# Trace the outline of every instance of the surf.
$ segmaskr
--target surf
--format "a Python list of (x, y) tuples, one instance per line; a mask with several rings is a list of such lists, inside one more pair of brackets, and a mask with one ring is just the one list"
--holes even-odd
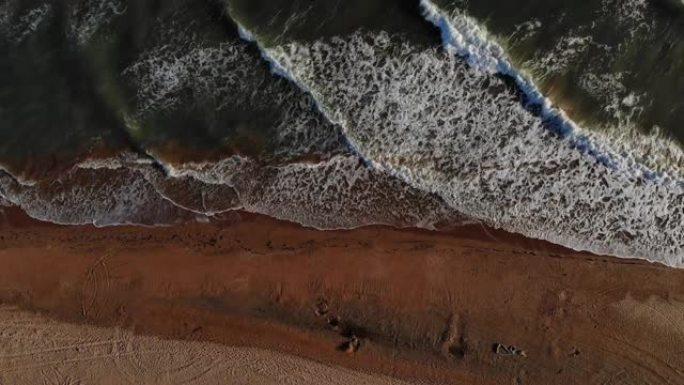
[[(481, 42), (474, 47), (490, 47), (471, 54), (456, 55), (453, 48), (442, 53), (409, 45), (396, 36), (358, 32), (349, 36), (324, 39), (314, 42), (289, 42), (261, 47), (262, 53), (274, 67), (274, 73), (283, 75), (314, 96), (317, 105), (330, 121), (341, 126), (355, 150), (374, 168), (394, 176), (421, 190), (438, 195), (454, 209), (491, 226), (560, 244), (574, 249), (618, 256), (632, 256), (673, 265), (681, 264), (681, 233), (676, 225), (661, 223), (660, 215), (678, 217), (680, 213), (669, 214), (670, 207), (682, 207), (682, 188), (662, 174), (655, 174), (626, 154), (619, 154), (585, 135), (505, 61), (488, 53), (492, 46)], [(504, 92), (495, 97), (479, 90), (494, 85), (499, 91), (507, 89), (501, 73), (518, 79), (515, 85), (527, 87), (523, 100), (511, 102)], [(386, 45), (406, 48), (398, 56), (378, 57)], [(531, 112), (529, 100), (541, 102), (543, 114)], [(463, 105), (426, 102), (440, 100), (466, 101)], [(550, 130), (548, 121), (555, 121), (563, 129)], [(257, 35), (248, 31), (242, 34), (260, 43)], [(433, 117), (421, 115), (422, 111), (437, 111)], [(379, 82), (364, 82), (363, 78), (384, 79)], [(531, 160), (521, 154), (536, 153)], [(440, 19), (438, 25), (446, 26), (447, 19)], [(430, 158), (430, 154), (441, 154), (441, 159)], [(472, 123), (463, 124), (462, 118), (472, 119)], [(396, 140), (403, 135), (403, 146)], [(376, 65), (390, 61), (383, 68)], [(467, 111), (483, 111), (474, 115)]]

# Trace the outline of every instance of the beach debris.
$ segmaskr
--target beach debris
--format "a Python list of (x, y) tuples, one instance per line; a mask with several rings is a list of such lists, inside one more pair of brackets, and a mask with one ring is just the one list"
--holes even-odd
[(314, 309), (314, 314), (319, 317), (326, 315), (329, 311), (328, 304), (326, 300), (324, 299), (319, 299), (317, 303), (315, 304)]
[(467, 351), (467, 347), (464, 339), (460, 338), (458, 342), (450, 345), (447, 347), (447, 351), (450, 356), (458, 358), (461, 358), (465, 357)]
[(329, 317), (327, 321), (328, 325), (335, 331), (341, 331), (341, 323), (338, 317), (334, 316), (330, 317)]
[(354, 335), (352, 335), (350, 339), (347, 341), (338, 346), (338, 350), (343, 351), (347, 353), (354, 353), (358, 351), (361, 345), (360, 339)]
[(447, 319), (444, 330), (441, 335), (442, 349), (442, 353), (454, 358), (460, 359), (464, 358), (468, 349), (465, 333), (466, 324), (464, 318), (458, 315), (451, 313)]
[(495, 354), (502, 355), (516, 355), (526, 357), (527, 355), (525, 351), (516, 347), (512, 345), (506, 345), (499, 343), (495, 343), (493, 346), (493, 350)]

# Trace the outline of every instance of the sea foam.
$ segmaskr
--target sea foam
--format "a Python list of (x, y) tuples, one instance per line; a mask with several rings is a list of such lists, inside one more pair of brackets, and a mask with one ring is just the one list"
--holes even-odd
[[(245, 41), (205, 39), (195, 20), (183, 24), (183, 12), (172, 12), (168, 18), (157, 20), (151, 29), (150, 44), (121, 74), (121, 79), (135, 91), (135, 105), (121, 116), (132, 141), (140, 140), (135, 152), (126, 151), (112, 158), (84, 159), (68, 172), (50, 179), (21, 183), (7, 173), (0, 181), (0, 192), (9, 202), (22, 208), (34, 218), (62, 224), (94, 224), (98, 226), (129, 224), (169, 224), (206, 218), (232, 210), (247, 210), (321, 229), (336, 229), (378, 224), (432, 228), (438, 223), (460, 223), (467, 219), (435, 195), (419, 190), (395, 177), (367, 166), (348, 146), (339, 126), (330, 123), (318, 110), (312, 97), (281, 77), (271, 75), (260, 56)], [(274, 145), (270, 151), (249, 156), (227, 154), (221, 159), (190, 161), (170, 161), (164, 146), (164, 127), (145, 126), (146, 117), (185, 109), (193, 106), (200, 106), (208, 111), (208, 115), (219, 114), (225, 109), (266, 111), (274, 117), (268, 138)], [(81, 15), (87, 23), (76, 22), (72, 29), (82, 31), (85, 41), (100, 31), (111, 15), (118, 16), (122, 8), (110, 6), (116, 2), (100, 1)], [(234, 127), (220, 127), (228, 140)], [(151, 128), (159, 130), (148, 137)]]
[(72, 225), (92, 224), (96, 226), (105, 226), (129, 224), (152, 225), (163, 225), (195, 220), (195, 214), (184, 211), (160, 197), (153, 188), (137, 171), (125, 168), (115, 169), (82, 169), (76, 168), (58, 178), (38, 182), (31, 186), (22, 185), (13, 180), (7, 173), (0, 175), (0, 192), (10, 203), (21, 208), (34, 218), (59, 224)]
[[(454, 12), (448, 13), (438, 7), (429, 0), (419, 0), (425, 18), (441, 30), (443, 44), (446, 49), (463, 58), (474, 68), (486, 73), (509, 76), (526, 96), (527, 101), (530, 105), (540, 107), (540, 116), (549, 123), (551, 128), (564, 137), (580, 150), (585, 151), (611, 167), (618, 167), (619, 163), (624, 167), (640, 173), (649, 178), (657, 177), (667, 179), (667, 175), (664, 171), (658, 173), (635, 160), (629, 153), (619, 153), (603, 144), (604, 140), (596, 133), (590, 136), (587, 130), (580, 127), (568, 117), (566, 113), (554, 105), (552, 101), (544, 95), (539, 88), (530, 77), (511, 63), (502, 47), (495, 42), (494, 38), (488, 35), (481, 25), (470, 17), (461, 12)], [(583, 40), (576, 39), (567, 44), (584, 44)], [(633, 1), (631, 3), (639, 3), (644, 1)]]
[[(562, 138), (549, 130), (546, 119), (531, 112), (500, 78), (492, 75), (491, 71), (507, 70), (506, 63), (487, 59), (483, 68), (448, 52), (414, 46), (398, 37), (385, 34), (356, 33), (350, 36), (325, 39), (310, 43), (296, 42), (262, 48), (262, 53), (287, 71), (287, 76), (313, 95), (321, 109), (331, 121), (344, 127), (344, 132), (357, 149), (375, 168), (396, 176), (422, 190), (437, 194), (456, 210), (493, 226), (578, 249), (625, 257), (638, 257), (675, 266), (682, 265), (684, 193), (679, 185), (645, 175), (628, 157), (619, 156), (579, 135), (566, 117)], [(533, 93), (531, 99), (543, 102), (547, 114), (560, 114), (543, 95)], [(602, 161), (602, 154), (608, 154), (610, 162)]]
[[(638, 257), (675, 266), (683, 266), (684, 190), (676, 181), (637, 162), (629, 151), (620, 151), (575, 124), (506, 58), (505, 54), (472, 19), (443, 13), (429, 1), (422, 1), (425, 17), (442, 29), (445, 49), (420, 46), (396, 34), (363, 32), (311, 42), (293, 42), (270, 46), (259, 45), (259, 37), (240, 26), (240, 36), (259, 47), (262, 57), (253, 54), (247, 42), (205, 40), (192, 24), (161, 25), (159, 38), (124, 71), (121, 78), (137, 91), (135, 108), (122, 117), (133, 139), (145, 136), (141, 129), (147, 116), (198, 105), (211, 111), (264, 105), (279, 111), (271, 126), (276, 152), (250, 156), (234, 154), (219, 160), (168, 162), (163, 145), (142, 141), (142, 152), (110, 159), (86, 160), (58, 178), (27, 183), (0, 172), (0, 199), (22, 208), (35, 218), (66, 224), (167, 224), (207, 218), (236, 208), (323, 229), (349, 228), (373, 224), (434, 228), (436, 223), (478, 220), (490, 225), (578, 249), (626, 257)], [(121, 9), (105, 6), (116, 2), (103, 1), (95, 8), (94, 29), (86, 23), (82, 35), (88, 38)], [(278, 77), (262, 76), (258, 69), (264, 58)]]
[[(545, 75), (562, 73), (571, 63), (573, 57), (581, 57), (591, 44), (613, 59), (614, 52), (619, 52), (633, 40), (646, 36), (652, 37), (654, 27), (653, 15), (648, 15), (647, 0), (618, 1), (604, 0), (601, 4), (601, 13), (605, 18), (614, 19), (621, 29), (627, 32), (621, 41), (612, 45), (594, 41), (591, 35), (575, 36), (572, 31), (560, 39), (556, 47), (545, 56), (527, 60), (521, 68), (515, 67), (505, 51), (480, 23), (457, 8), (450, 12), (442, 9), (430, 0), (421, 0), (420, 4), (424, 17), (441, 30), (443, 45), (446, 49), (462, 57), (472, 66), (486, 73), (499, 74), (510, 77), (525, 95), (528, 103), (540, 111), (540, 116), (556, 131), (581, 150), (585, 151), (611, 167), (623, 167), (650, 179), (659, 179), (663, 182), (684, 181), (684, 151), (674, 138), (667, 135), (657, 126), (650, 128), (648, 134), (643, 134), (634, 121), (649, 102), (645, 95), (632, 93), (625, 85), (625, 72), (593, 74), (589, 68), (585, 68), (578, 82), (584, 90), (605, 104), (602, 109), (612, 117), (613, 124), (606, 124), (591, 131), (577, 124), (549, 98), (545, 96), (535, 82), (543, 79)], [(594, 26), (587, 25), (585, 29), (591, 30)], [(531, 28), (540, 28), (538, 24)]]

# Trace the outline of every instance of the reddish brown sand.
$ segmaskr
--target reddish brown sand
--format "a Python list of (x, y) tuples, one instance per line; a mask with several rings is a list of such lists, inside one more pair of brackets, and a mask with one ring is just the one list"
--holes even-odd
[(0, 341), (0, 383), (14, 385), (34, 385), (38, 384), (71, 385), (91, 384), (104, 385), (160, 385), (181, 384), (204, 385), (244, 384), (253, 385), (281, 385), (286, 384), (309, 385), (409, 385), (390, 377), (362, 373), (353, 370), (325, 365), (294, 356), (256, 348), (227, 346), (198, 341), (166, 340), (155, 337), (133, 335), (129, 330), (72, 324), (52, 320), (40, 315), (6, 306), (0, 306)]
[[(348, 231), (320, 232), (258, 216), (241, 214), (224, 223), (158, 228), (121, 227), (104, 229), (40, 225), (7, 208), (0, 231), (0, 302), (74, 324), (119, 326), (136, 333), (171, 339), (213, 342), (228, 346), (265, 349), (362, 372), (416, 382), (444, 384), (580, 384), (684, 384), (684, 271), (641, 262), (594, 256), (476, 226), (454, 229), (446, 234), (375, 227)], [(352, 340), (358, 343), (358, 352), (343, 352)]]

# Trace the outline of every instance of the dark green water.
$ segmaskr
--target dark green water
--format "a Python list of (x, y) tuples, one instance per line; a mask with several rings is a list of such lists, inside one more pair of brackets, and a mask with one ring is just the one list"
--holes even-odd
[[(432, 228), (471, 220), (583, 250), (655, 260), (675, 266), (684, 265), (684, 152), (684, 7), (674, 0), (432, 1), (444, 17), (437, 27), (427, 20), (420, 0), (29, 0), (0, 0), (0, 203), (19, 206), (36, 218), (67, 224), (168, 224), (191, 220), (209, 220), (238, 208), (325, 229), (347, 228), (375, 224)], [(528, 105), (528, 93), (514, 75), (523, 74), (582, 128), (563, 137), (538, 105)], [(482, 60), (510, 60), (514, 68), (506, 74), (479, 67), (471, 60), (496, 43), (504, 50)], [(445, 32), (470, 36), (457, 54), (443, 46)]]
[(502, 2), (495, 0), (464, 1), (456, 0), (435, 0), (436, 4), (453, 12), (463, 12), (477, 20), (504, 46), (518, 68), (529, 71), (545, 92), (553, 94), (557, 101), (573, 108), (573, 117), (591, 128), (612, 127), (634, 123), (642, 132), (649, 132), (656, 124), (681, 142), (684, 138), (684, 5), (675, 1), (625, 0), (581, 1), (563, 0), (543, 1), (539, 0)]
[(306, 0), (230, 0), (226, 2), (231, 15), (260, 36), (265, 44), (276, 44), (288, 41), (313, 41), (327, 37), (348, 35), (361, 29), (375, 32), (384, 31), (405, 35), (410, 40), (430, 45), (439, 44), (438, 32), (421, 17), (418, 1), (408, 0), (320, 0), (316, 1)]
[[(263, 94), (226, 101), (227, 94), (209, 99), (190, 84), (173, 90), (183, 108), (150, 110), (138, 115), (136, 132), (128, 130), (123, 118), (138, 114), (140, 85), (121, 75), (147, 53), (165, 45), (165, 55), (191, 55), (192, 45), (209, 48), (228, 42), (240, 43), (231, 15), (260, 36), (264, 45), (293, 41), (309, 41), (366, 30), (402, 34), (408, 40), (431, 47), (439, 44), (438, 31), (422, 18), (417, 0), (344, 1), (330, 0), (170, 1), (100, 2), (34, 1), (5, 1), (5, 39), (0, 40), (0, 80), (4, 86), (0, 92), (2, 128), (0, 135), (3, 162), (14, 170), (42, 174), (30, 165), (32, 156), (53, 158), (55, 165), (66, 163), (72, 154), (87, 154), (95, 144), (118, 152), (122, 147), (163, 148), (185, 148), (189, 153), (210, 153), (213, 159), (227, 153), (262, 154), (276, 152), (280, 143), (272, 141), (276, 122), (288, 108), (273, 101), (258, 103), (288, 92), (289, 84), (277, 85), (253, 45), (245, 48), (254, 61), (242, 79), (244, 86), (269, 83), (271, 96)], [(481, 23), (504, 47), (516, 66), (531, 73), (543, 90), (569, 111), (573, 119), (590, 129), (638, 130), (649, 133), (656, 124), (666, 133), (681, 140), (684, 136), (684, 9), (675, 2), (637, 0), (580, 2), (571, 0), (508, 2), (439, 0), (434, 3), (450, 12), (463, 12)], [(78, 26), (92, 35), (85, 44), (76, 39)], [(30, 18), (32, 10), (50, 8), (43, 16)], [(237, 69), (223, 67), (225, 73)]]
[[(267, 64), (261, 60), (257, 49), (239, 40), (235, 25), (225, 16), (223, 4), (200, 1), (136, 1), (126, 5), (125, 17), (111, 17), (86, 44), (79, 44), (69, 33), (69, 15), (80, 8), (67, 2), (48, 3), (50, 11), (42, 17), (37, 27), (18, 44), (12, 35), (0, 41), (2, 78), (1, 102), (0, 159), (14, 173), (38, 178), (54, 168), (67, 167), (97, 150), (109, 155), (122, 151), (152, 151), (167, 159), (203, 160), (241, 154), (265, 159), (313, 156), (320, 152), (334, 153), (339, 146), (336, 132), (312, 112), (305, 95), (286, 81), (272, 76)], [(290, 151), (276, 138), (286, 130), (276, 131), (286, 119), (299, 119), (291, 124), (305, 125), (289, 135), (287, 146), (301, 144), (301, 148)], [(154, 77), (154, 66), (173, 66), (176, 84), (165, 88), (164, 79)], [(16, 6), (10, 25), (17, 23), (41, 2)]]

